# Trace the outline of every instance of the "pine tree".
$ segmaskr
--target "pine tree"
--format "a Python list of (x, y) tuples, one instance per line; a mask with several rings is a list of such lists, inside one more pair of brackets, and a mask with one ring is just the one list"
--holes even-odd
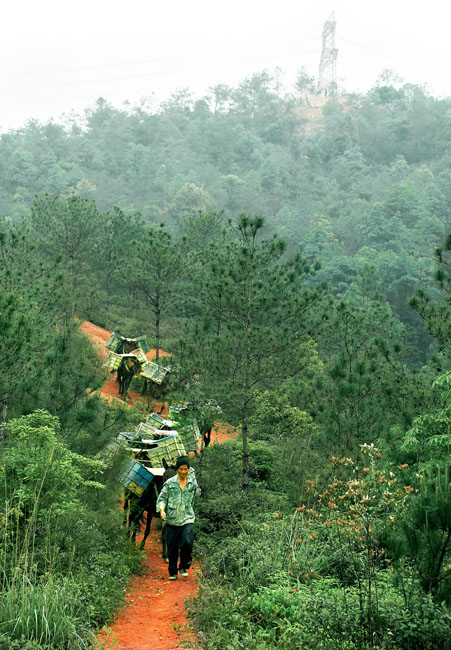
[(167, 312), (176, 301), (175, 297), (182, 272), (183, 262), (178, 244), (174, 242), (171, 235), (163, 224), (159, 227), (150, 226), (140, 241), (131, 242), (129, 249), (135, 251), (124, 262), (124, 283), (131, 291), (134, 297), (150, 312), (153, 319), (156, 354), (156, 359), (158, 363), (161, 344), (161, 323)]
[(249, 485), (249, 459), (248, 450), (249, 422), (254, 410), (257, 389), (274, 388), (294, 371), (290, 362), (294, 347), (324, 316), (319, 308), (320, 294), (319, 289), (308, 289), (303, 285), (311, 270), (300, 255), (286, 262), (282, 260), (286, 244), (278, 238), (259, 241), (264, 222), (262, 217), (249, 217), (242, 213), (238, 220), (236, 238), (230, 238), (228, 244), (210, 252), (211, 262), (206, 268), (201, 297), (202, 309), (192, 333), (190, 345), (185, 347), (185, 360), (198, 372), (204, 389), (218, 402), (229, 422), (241, 425), (243, 444), (243, 489), (247, 492)]
[(436, 278), (442, 293), (442, 299), (439, 301), (431, 301), (429, 296), (424, 291), (419, 290), (410, 302), (411, 306), (415, 309), (424, 320), (430, 332), (436, 339), (442, 351), (449, 356), (451, 353), (451, 231), (445, 239), (443, 245), (435, 250), (435, 255), (437, 263)]

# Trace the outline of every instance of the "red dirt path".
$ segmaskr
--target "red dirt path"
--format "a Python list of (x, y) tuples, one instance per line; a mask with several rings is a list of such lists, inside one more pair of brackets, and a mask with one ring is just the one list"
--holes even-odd
[(189, 641), (191, 647), (200, 647), (189, 627), (184, 606), (184, 599), (195, 596), (197, 589), (197, 575), (198, 567), (195, 563), (191, 569), (189, 578), (179, 578), (173, 582), (168, 581), (168, 566), (161, 557), (161, 546), (158, 530), (153, 526), (146, 543), (145, 557), (140, 575), (133, 576), (129, 584), (125, 607), (120, 612), (113, 625), (99, 636), (99, 641), (103, 642), (109, 630), (111, 640), (116, 639), (116, 644), (111, 646), (108, 640), (106, 647), (123, 650), (182, 650), (181, 643)]
[[(197, 574), (200, 570), (199, 565), (195, 562), (190, 570), (189, 578), (180, 578), (172, 583), (168, 581), (168, 566), (161, 557), (160, 534), (153, 520), (151, 532), (146, 542), (145, 557), (140, 575), (133, 576), (130, 582), (125, 600), (126, 604), (110, 627), (104, 629), (98, 639), (102, 644), (109, 633), (106, 648), (117, 650), (182, 650), (186, 643), (192, 648), (201, 650), (198, 641), (189, 627), (184, 606), (185, 599), (194, 597), (197, 590)], [(81, 330), (90, 338), (100, 356), (106, 358), (105, 344), (112, 333), (85, 320), (81, 325)], [(236, 432), (231, 426), (217, 423), (212, 432), (212, 444), (236, 437)], [(107, 399), (117, 399), (117, 384), (115, 378), (107, 380), (100, 394)], [(129, 393), (129, 405), (134, 403), (141, 397), (135, 393)], [(155, 350), (151, 350), (146, 356), (150, 359), (155, 357)], [(167, 413), (167, 404), (163, 413)], [(153, 407), (158, 410), (159, 404)]]

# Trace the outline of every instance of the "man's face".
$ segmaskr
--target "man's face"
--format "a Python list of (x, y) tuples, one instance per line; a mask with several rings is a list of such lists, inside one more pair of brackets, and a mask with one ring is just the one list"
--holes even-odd
[(187, 476), (189, 471), (189, 467), (186, 465), (181, 465), (177, 470), (179, 478), (183, 480), (186, 479)]

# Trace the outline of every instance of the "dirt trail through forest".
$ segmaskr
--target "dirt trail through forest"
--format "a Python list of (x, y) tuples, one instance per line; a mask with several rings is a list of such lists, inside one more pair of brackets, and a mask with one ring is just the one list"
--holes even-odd
[[(140, 574), (131, 578), (126, 597), (126, 605), (119, 613), (114, 623), (99, 635), (99, 641), (103, 642), (109, 632), (107, 647), (116, 650), (182, 650), (189, 641), (191, 646), (200, 649), (200, 645), (189, 627), (184, 606), (185, 599), (195, 596), (197, 589), (197, 575), (201, 568), (196, 561), (190, 570), (189, 578), (179, 578), (173, 582), (168, 582), (168, 566), (161, 556), (160, 532), (154, 519), (150, 534), (146, 542), (145, 557)], [(107, 352), (104, 346), (112, 333), (89, 322), (85, 321), (81, 325), (81, 329), (90, 339), (101, 357), (106, 358)], [(219, 443), (236, 435), (232, 428), (218, 424), (212, 431), (212, 443)], [(104, 384), (100, 394), (108, 400), (117, 399), (117, 385), (115, 376)], [(140, 398), (138, 394), (129, 392), (130, 405)], [(155, 358), (155, 349), (146, 354), (149, 360)], [(154, 408), (160, 410), (157, 403)], [(117, 644), (112, 645), (114, 638)]]

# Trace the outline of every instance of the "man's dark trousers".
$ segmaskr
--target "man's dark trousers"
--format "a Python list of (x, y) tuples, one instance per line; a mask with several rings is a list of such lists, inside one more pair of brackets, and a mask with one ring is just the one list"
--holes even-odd
[(192, 522), (181, 526), (175, 526), (167, 523), (167, 541), (169, 565), (169, 576), (177, 576), (178, 570), (178, 558), (180, 550), (180, 570), (187, 569), (191, 566), (192, 558), (192, 552), (194, 536), (193, 526)]

